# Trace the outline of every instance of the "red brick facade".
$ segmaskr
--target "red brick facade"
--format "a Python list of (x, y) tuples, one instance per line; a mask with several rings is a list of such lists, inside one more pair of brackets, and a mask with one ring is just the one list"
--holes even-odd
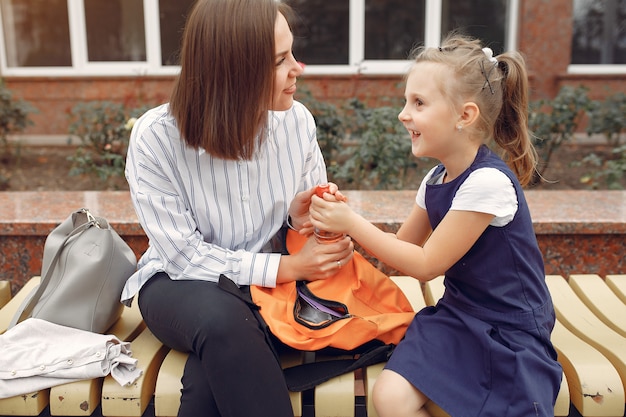
[[(609, 75), (588, 75), (568, 74), (567, 69), (570, 62), (572, 30), (572, 0), (525, 0), (520, 2), (518, 48), (526, 57), (531, 79), (531, 99), (552, 98), (563, 85), (579, 86), (584, 85), (590, 89), (590, 98), (599, 99), (619, 91), (626, 92), (626, 73)], [(123, 102), (131, 106), (160, 103), (168, 100), (173, 77), (155, 76), (140, 76), (136, 77), (5, 77), (6, 84), (16, 96), (28, 101), (39, 110), (32, 118), (36, 125), (28, 128), (25, 134), (62, 135), (67, 133), (68, 112), (76, 103), (95, 100), (110, 100)], [(402, 96), (402, 76), (353, 75), (317, 76), (305, 75), (301, 78), (317, 99), (340, 103), (349, 98), (355, 97), (373, 104), (383, 97)]]

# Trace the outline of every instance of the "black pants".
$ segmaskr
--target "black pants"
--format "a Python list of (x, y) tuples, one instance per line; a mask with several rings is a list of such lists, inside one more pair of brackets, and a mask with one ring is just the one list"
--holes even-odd
[(224, 290), (216, 283), (195, 280), (173, 281), (164, 273), (159, 273), (150, 279), (140, 291), (139, 300), (140, 311), (148, 327), (158, 339), (171, 348), (190, 353), (182, 380), (183, 386), (181, 402), (178, 416), (243, 417), (294, 417), (282, 371), (264, 331), (242, 292), (231, 283), (231, 291)]

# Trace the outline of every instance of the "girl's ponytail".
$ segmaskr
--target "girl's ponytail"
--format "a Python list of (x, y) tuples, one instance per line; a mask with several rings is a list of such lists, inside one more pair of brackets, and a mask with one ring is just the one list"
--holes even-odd
[(529, 89), (527, 72), (523, 58), (518, 52), (508, 52), (497, 56), (498, 67), (502, 74), (501, 86), (502, 90), (502, 106), (499, 114), (495, 121), (493, 135), (494, 140), (505, 152), (505, 160), (518, 177), (522, 185), (528, 185), (536, 174), (537, 154), (531, 141), (531, 137), (528, 127), (528, 108), (529, 102), (528, 93)]

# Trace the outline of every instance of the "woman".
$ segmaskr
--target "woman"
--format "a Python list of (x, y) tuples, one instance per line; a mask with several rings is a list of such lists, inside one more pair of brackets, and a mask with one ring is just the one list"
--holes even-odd
[(179, 416), (293, 416), (283, 373), (249, 296), (249, 285), (269, 286), (297, 279), (327, 279), (352, 257), (353, 245), (348, 237), (331, 245), (318, 245), (312, 237), (298, 255), (280, 255), (276, 236), (285, 223), (307, 232), (309, 202), (317, 184), (326, 182), (325, 166), (316, 138), (314, 121), (310, 112), (293, 98), (302, 68), (292, 55), (293, 37), (285, 17), (286, 7), (272, 0), (199, 0), (188, 17), (181, 50), (181, 69), (169, 103), (151, 110), (139, 119), (132, 130), (126, 173), (135, 209), (151, 245), (139, 261), (138, 271), (128, 280), (121, 298), (127, 305), (139, 293), (139, 306), (147, 326), (166, 346), (190, 353), (182, 380), (183, 386)]

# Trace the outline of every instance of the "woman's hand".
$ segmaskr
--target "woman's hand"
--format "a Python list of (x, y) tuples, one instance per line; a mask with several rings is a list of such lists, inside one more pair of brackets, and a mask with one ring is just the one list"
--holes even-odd
[(285, 255), (281, 257), (277, 279), (277, 283), (299, 280), (315, 281), (329, 278), (333, 276), (352, 259), (354, 252), (354, 245), (350, 237), (345, 237), (339, 241), (327, 244), (320, 244), (310, 235), (306, 242), (302, 248), (298, 253), (291, 255)]

